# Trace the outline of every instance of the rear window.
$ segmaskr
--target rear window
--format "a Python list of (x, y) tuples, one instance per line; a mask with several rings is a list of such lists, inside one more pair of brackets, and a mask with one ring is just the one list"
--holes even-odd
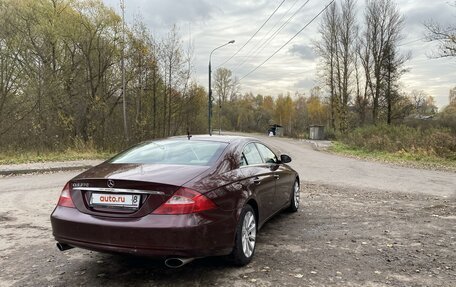
[(130, 163), (139, 164), (165, 164), (188, 165), (199, 165), (204, 166), (211, 165), (221, 154), (228, 144), (221, 142), (187, 140), (186, 140), (164, 140), (152, 142), (144, 143), (127, 150), (111, 159), (109, 163), (119, 163), (126, 164)]

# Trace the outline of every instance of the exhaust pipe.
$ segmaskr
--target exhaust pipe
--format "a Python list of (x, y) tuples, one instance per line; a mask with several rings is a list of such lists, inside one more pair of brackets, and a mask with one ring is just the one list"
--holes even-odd
[(73, 248), (75, 248), (67, 244), (63, 243), (56, 243), (57, 248), (61, 251), (63, 251), (68, 250)]
[(193, 261), (196, 258), (169, 258), (164, 261), (166, 267), (175, 269), (178, 268), (179, 268)]

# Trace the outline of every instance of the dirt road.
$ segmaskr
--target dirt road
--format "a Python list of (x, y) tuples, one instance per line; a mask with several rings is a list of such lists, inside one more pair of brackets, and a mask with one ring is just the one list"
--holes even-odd
[(260, 230), (255, 258), (251, 264), (243, 268), (233, 268), (220, 258), (199, 259), (178, 270), (166, 269), (161, 262), (148, 259), (104, 254), (78, 249), (58, 252), (51, 234), (49, 217), (62, 187), (77, 172), (66, 172), (42, 175), (30, 175), (0, 178), (0, 286), (254, 286), (456, 286), (456, 174), (403, 168), (345, 158), (315, 151), (305, 143), (286, 139), (268, 138), (266, 140), (292, 155), (292, 166), (301, 173), (303, 205), (299, 213), (292, 214), (280, 213)]

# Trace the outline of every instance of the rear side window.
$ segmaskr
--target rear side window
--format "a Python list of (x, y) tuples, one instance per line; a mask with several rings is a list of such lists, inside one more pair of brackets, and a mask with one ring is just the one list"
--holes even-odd
[(251, 143), (245, 146), (243, 153), (243, 156), (241, 160), (241, 165), (245, 165), (262, 164), (263, 162), (261, 156), (256, 147), (255, 144)]
[(221, 142), (186, 140), (164, 140), (160, 141), (150, 142), (138, 145), (116, 156), (110, 160), (110, 163), (114, 163), (154, 164), (165, 164), (188, 165), (209, 165), (213, 162), (218, 159), (221, 154), (228, 144)]
[(267, 147), (262, 144), (256, 143), (257, 147), (261, 154), (262, 158), (265, 163), (277, 163), (278, 161), (276, 155)]

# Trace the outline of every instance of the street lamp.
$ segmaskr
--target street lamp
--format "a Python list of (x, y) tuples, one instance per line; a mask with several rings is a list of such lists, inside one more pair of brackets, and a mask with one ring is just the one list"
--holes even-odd
[(231, 44), (235, 42), (235, 40), (232, 40), (228, 42), (218, 47), (217, 47), (211, 51), (209, 59), (209, 82), (208, 101), (208, 127), (209, 135), (212, 135), (211, 119), (212, 115), (212, 98), (211, 79), (211, 59), (212, 53), (216, 50), (225, 46), (229, 44)]

